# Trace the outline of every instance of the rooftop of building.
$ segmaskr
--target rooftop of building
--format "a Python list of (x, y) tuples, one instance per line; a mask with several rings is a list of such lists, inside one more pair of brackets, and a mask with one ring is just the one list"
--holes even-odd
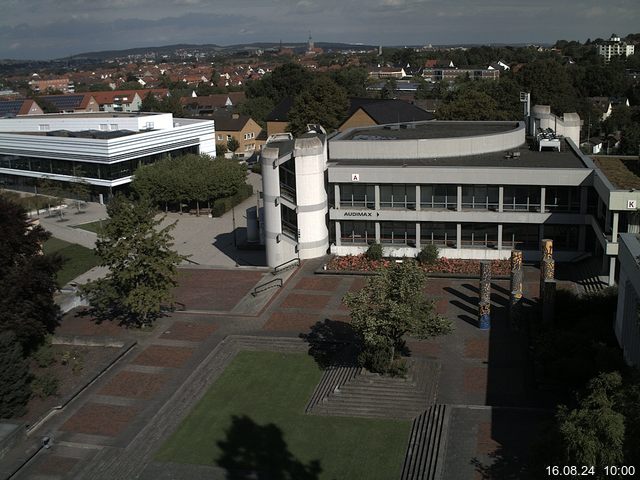
[(519, 127), (518, 122), (486, 122), (429, 121), (421, 123), (400, 123), (353, 129), (335, 137), (334, 140), (369, 141), (436, 139), (470, 137), (504, 133), (514, 130)]
[(54, 119), (77, 118), (130, 118), (163, 115), (163, 113), (149, 112), (93, 112), (95, 113), (87, 112), (85, 113), (56, 113), (37, 115), (30, 115), (26, 118), (30, 120), (37, 119)]
[(73, 131), (65, 130), (53, 130), (55, 131), (37, 132), (10, 132), (12, 133), (41, 136), (49, 136), (67, 138), (82, 138), (106, 140), (110, 139), (123, 137), (140, 133), (135, 131), (125, 130), (106, 131), (94, 130)]
[(599, 169), (613, 185), (616, 189), (633, 189), (640, 190), (640, 159), (636, 157), (597, 156), (593, 156), (592, 158)]
[(329, 163), (338, 166), (404, 167), (466, 167), (477, 168), (481, 167), (508, 168), (574, 169), (588, 168), (577, 154), (572, 150), (565, 139), (562, 143), (562, 151), (539, 151), (526, 144), (515, 150), (504, 151), (474, 155), (459, 156), (440, 158), (429, 158), (409, 159), (405, 158), (391, 159), (371, 159), (367, 158), (349, 159), (335, 159), (330, 157)]

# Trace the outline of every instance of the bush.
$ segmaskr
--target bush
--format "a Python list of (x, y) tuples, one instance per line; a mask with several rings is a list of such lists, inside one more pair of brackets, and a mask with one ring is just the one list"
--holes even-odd
[(394, 377), (400, 377), (405, 378), (408, 372), (408, 364), (406, 360), (402, 358), (395, 358), (389, 367), (387, 372), (389, 376)]
[(367, 347), (358, 355), (358, 364), (371, 372), (382, 374), (386, 373), (389, 369), (389, 365), (391, 354), (391, 348), (386, 345), (381, 345), (383, 346)]
[(0, 418), (10, 418), (14, 416), (19, 416), (25, 413), (25, 406), (30, 396), (31, 392), (29, 384), (30, 375), (28, 365), (24, 358), (21, 345), (17, 340), (16, 335), (11, 331), (0, 332)]
[(417, 256), (417, 260), (423, 265), (432, 265), (436, 263), (439, 257), (439, 251), (436, 245), (429, 244), (422, 248), (422, 249)]
[(370, 245), (365, 255), (366, 256), (368, 260), (374, 261), (378, 261), (382, 260), (383, 256), (383, 250), (382, 245), (378, 243), (373, 243), (375, 244)]
[(52, 348), (50, 338), (47, 338), (43, 344), (32, 354), (32, 358), (35, 362), (38, 367), (42, 368), (46, 368), (51, 366), (56, 363), (56, 359), (55, 354)]
[(59, 386), (59, 379), (54, 375), (50, 373), (44, 373), (43, 375), (35, 377), (35, 378), (32, 382), (31, 387), (34, 395), (38, 396), (40, 398), (46, 398), (53, 395), (57, 394)]
[(229, 210), (243, 201), (253, 195), (253, 186), (249, 184), (242, 185), (237, 193), (232, 196), (218, 199), (213, 202), (212, 209), (212, 216), (219, 217)]
[(261, 164), (259, 161), (251, 166), (251, 170), (252, 172), (257, 174), (261, 174), (262, 171)]

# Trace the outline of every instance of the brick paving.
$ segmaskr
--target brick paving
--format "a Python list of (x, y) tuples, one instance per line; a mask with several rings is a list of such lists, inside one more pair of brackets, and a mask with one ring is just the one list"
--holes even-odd
[(312, 295), (308, 294), (292, 293), (287, 296), (281, 306), (285, 308), (294, 308), (317, 309), (321, 309), (326, 307), (331, 298), (329, 296), (321, 295)]
[(106, 383), (106, 384), (98, 393), (102, 395), (107, 395), (146, 399), (151, 398), (160, 391), (168, 379), (168, 375), (137, 372), (124, 370), (119, 372)]
[(75, 467), (79, 460), (76, 458), (67, 457), (56, 455), (48, 455), (37, 462), (36, 471), (39, 473), (49, 475), (63, 475), (71, 471)]
[(179, 285), (174, 291), (175, 301), (189, 310), (201, 310), (230, 311), (243, 297), (249, 293), (260, 280), (264, 277), (265, 273), (260, 271), (211, 269), (180, 269), (178, 281)]
[(296, 289), (304, 290), (321, 291), (334, 292), (339, 286), (341, 282), (341, 278), (331, 277), (316, 276), (311, 278), (302, 278), (296, 285)]
[(269, 331), (307, 331), (317, 322), (322, 320), (318, 315), (311, 313), (302, 313), (278, 311), (271, 314), (271, 315), (263, 328)]
[(132, 407), (126, 407), (93, 403), (87, 403), (81, 407), (72, 417), (63, 424), (60, 430), (78, 433), (114, 437), (121, 433), (130, 423), (137, 413), (137, 409)]
[(164, 339), (198, 342), (204, 340), (212, 334), (219, 327), (214, 324), (208, 324), (180, 321), (175, 321), (163, 331), (159, 338)]
[(153, 345), (148, 347), (135, 358), (131, 363), (133, 364), (153, 366), (161, 367), (180, 368), (187, 362), (194, 352), (193, 348)]

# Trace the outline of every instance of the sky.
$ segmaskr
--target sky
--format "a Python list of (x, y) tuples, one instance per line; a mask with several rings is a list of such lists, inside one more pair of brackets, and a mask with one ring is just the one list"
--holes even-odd
[(0, 58), (27, 59), (52, 59), (85, 52), (183, 43), (228, 45), (257, 42), (306, 42), (310, 32), (315, 41), (394, 45), (522, 43), (553, 43), (559, 39), (584, 41), (588, 38), (607, 38), (614, 32), (622, 36), (640, 31), (640, 6), (637, 0), (332, 0), (0, 0)]

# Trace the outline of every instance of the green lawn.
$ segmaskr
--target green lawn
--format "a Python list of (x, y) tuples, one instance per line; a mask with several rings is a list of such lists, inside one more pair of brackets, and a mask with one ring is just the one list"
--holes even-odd
[[(239, 354), (155, 456), (160, 461), (225, 466), (231, 464), (259, 465), (272, 473), (272, 478), (316, 479), (314, 475), (301, 474), (299, 467), (318, 460), (321, 471), (318, 479), (389, 479), (399, 477), (411, 425), (410, 421), (318, 416), (303, 414), (304, 408), (322, 374), (311, 357), (304, 354), (289, 354), (244, 351)], [(236, 421), (232, 429), (232, 416), (243, 417), (243, 421)]]
[(63, 286), (70, 281), (98, 264), (99, 260), (91, 249), (75, 244), (71, 243), (52, 237), (44, 243), (43, 248), (45, 254), (57, 253), (67, 259), (58, 273), (57, 280), (59, 286)]
[(100, 220), (92, 222), (78, 225), (77, 225), (73, 228), (77, 228), (81, 229), (95, 233), (99, 233), (100, 229), (107, 224), (108, 220)]

